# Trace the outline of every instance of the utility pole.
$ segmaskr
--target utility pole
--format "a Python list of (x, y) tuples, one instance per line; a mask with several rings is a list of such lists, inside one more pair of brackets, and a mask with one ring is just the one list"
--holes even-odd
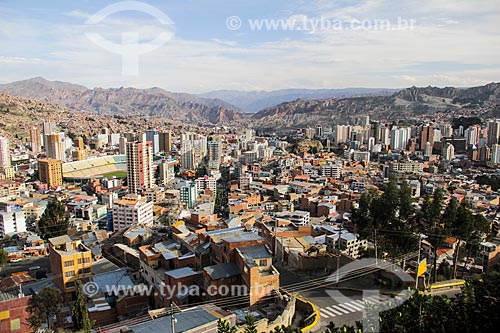
[[(454, 258), (453, 263), (453, 279), (456, 279), (457, 271), (457, 266), (459, 257), (459, 253), (461, 244), (461, 239), (457, 238), (458, 242), (455, 248)], [(465, 261), (464, 264), (463, 271), (465, 268)]]
[(337, 267), (336, 271), (337, 277), (337, 285), (339, 282), (339, 275), (340, 263), (340, 259), (341, 253), (340, 244), (342, 233), (343, 224), (342, 226), (341, 224), (339, 235), (337, 241)]
[(376, 264), (378, 264), (378, 255), (377, 238), (377, 229), (374, 229), (374, 246), (375, 254)]
[(171, 329), (172, 333), (175, 333), (175, 322), (176, 320), (174, 316), (174, 311), (172, 303), (170, 306), (171, 314)]
[(421, 250), (421, 244), (422, 236), (423, 235), (419, 234), (418, 239), (418, 255), (417, 259), (416, 276), (415, 287), (418, 292), (418, 282), (419, 278), (418, 274), (420, 262)]

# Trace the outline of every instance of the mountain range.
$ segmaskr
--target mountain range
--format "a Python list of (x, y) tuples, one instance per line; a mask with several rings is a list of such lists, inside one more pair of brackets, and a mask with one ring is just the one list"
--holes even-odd
[[(437, 113), (455, 116), (460, 114), (469, 115), (500, 116), (500, 83), (491, 83), (483, 86), (468, 88), (413, 87), (396, 91), (385, 89), (365, 89), (361, 88), (345, 89), (306, 90), (296, 89), (262, 92), (217, 91), (201, 95), (168, 92), (160, 88), (141, 89), (131, 88), (98, 88), (90, 89), (80, 85), (57, 81), (49, 81), (40, 77), (0, 85), (0, 92), (41, 102), (64, 106), (76, 111), (82, 111), (103, 115), (114, 115), (137, 116), (152, 118), (162, 118), (199, 125), (226, 125), (243, 124), (248, 127), (278, 131), (322, 124), (326, 126), (342, 123), (354, 123), (360, 115), (369, 115), (371, 119), (388, 120), (412, 119), (418, 116)], [(257, 105), (269, 105), (273, 100), (278, 103), (254, 113), (246, 113), (245, 110), (257, 110)]]
[(247, 112), (254, 113), (264, 109), (270, 107), (286, 102), (290, 102), (299, 99), (309, 100), (314, 99), (344, 98), (349, 97), (374, 96), (384, 96), (393, 94), (397, 89), (360, 88), (359, 88), (346, 88), (342, 89), (286, 89), (270, 91), (246, 91), (224, 90), (214, 91), (198, 95), (204, 98), (216, 99), (223, 100)]
[(232, 122), (242, 117), (237, 108), (221, 100), (203, 98), (192, 95), (179, 93), (172, 93), (159, 88), (142, 89), (130, 88), (99, 88), (89, 89), (83, 86), (59, 81), (49, 81), (41, 77), (0, 85), (0, 92), (42, 102), (61, 105), (77, 111), (83, 111), (105, 115), (134, 115), (148, 117), (163, 117), (178, 121), (186, 121), (192, 123), (205, 123), (220, 124)]
[(258, 128), (278, 131), (287, 129), (314, 126), (318, 124), (329, 125), (347, 123), (354, 123), (360, 115), (369, 115), (371, 119), (388, 120), (401, 120), (414, 118), (423, 115), (437, 113), (447, 113), (449, 117), (461, 115), (469, 115), (496, 116), (500, 115), (500, 83), (491, 83), (483, 86), (468, 88), (458, 88), (448, 87), (444, 88), (428, 87), (421, 88), (413, 87), (405, 89), (388, 96), (374, 96), (309, 100), (296, 100), (265, 109), (252, 115), (253, 125)]

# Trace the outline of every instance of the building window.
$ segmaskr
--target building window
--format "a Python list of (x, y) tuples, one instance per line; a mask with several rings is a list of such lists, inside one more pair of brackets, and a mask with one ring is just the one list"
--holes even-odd
[(78, 258), (78, 264), (83, 264), (81, 263), (87, 264), (85, 263), (90, 263), (90, 258), (86, 257), (88, 258)]
[(67, 271), (69, 272), (65, 272), (65, 277), (67, 278), (75, 276), (75, 272), (73, 271)]
[(21, 328), (21, 324), (20, 319), (12, 319), (10, 322), (10, 327), (11, 331), (13, 331), (20, 330)]
[(74, 261), (72, 260), (68, 261), (64, 261), (64, 267), (69, 267), (74, 266)]
[(91, 272), (90, 267), (85, 267), (87, 268), (80, 269), (78, 270), (78, 274), (86, 274)]
[(261, 259), (259, 262), (259, 266), (267, 266), (267, 260), (265, 259)]

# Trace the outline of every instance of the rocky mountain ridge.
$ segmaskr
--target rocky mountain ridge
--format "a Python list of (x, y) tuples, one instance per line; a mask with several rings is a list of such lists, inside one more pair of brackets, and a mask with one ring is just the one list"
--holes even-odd
[(375, 120), (387, 120), (408, 119), (427, 114), (437, 113), (470, 111), (493, 115), (499, 113), (500, 103), (500, 83), (491, 83), (484, 86), (468, 88), (456, 88), (448, 87), (444, 88), (428, 87), (421, 88), (411, 87), (397, 92), (390, 96), (377, 96), (316, 100), (297, 100), (262, 110), (251, 116), (256, 128), (279, 130), (312, 126), (319, 124), (328, 125), (347, 123), (354, 123), (357, 118), (362, 115), (368, 115)]
[(241, 118), (237, 108), (223, 101), (215, 99), (206, 99), (187, 94), (172, 93), (159, 88), (142, 89), (130, 88), (99, 88), (89, 89), (83, 86), (57, 81), (49, 81), (40, 77), (31, 79), (0, 85), (0, 92), (48, 103), (62, 105), (77, 111), (82, 111), (94, 113), (101, 115), (119, 115), (169, 118), (175, 121), (185, 121), (193, 123), (208, 123), (215, 124), (231, 122)]

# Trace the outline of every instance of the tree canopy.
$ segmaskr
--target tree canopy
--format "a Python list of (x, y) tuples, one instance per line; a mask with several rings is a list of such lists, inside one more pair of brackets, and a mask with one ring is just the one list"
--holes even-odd
[(69, 218), (66, 212), (64, 204), (63, 204), (57, 200), (50, 200), (48, 203), (46, 208), (39, 221), (39, 229), (41, 237), (46, 240), (50, 238), (59, 236), (67, 234), (69, 223)]
[(54, 320), (62, 305), (62, 297), (60, 293), (57, 289), (50, 287), (46, 287), (30, 298), (28, 302), (28, 305), (26, 310), (30, 315), (27, 320), (30, 326), (35, 329), (40, 328), (45, 322), (50, 330), (57, 326), (57, 320)]
[(72, 308), (72, 319), (75, 329), (81, 332), (90, 333), (92, 328), (92, 323), (89, 317), (87, 306), (84, 295), (82, 291), (82, 286), (80, 281), (77, 281), (76, 300)]

